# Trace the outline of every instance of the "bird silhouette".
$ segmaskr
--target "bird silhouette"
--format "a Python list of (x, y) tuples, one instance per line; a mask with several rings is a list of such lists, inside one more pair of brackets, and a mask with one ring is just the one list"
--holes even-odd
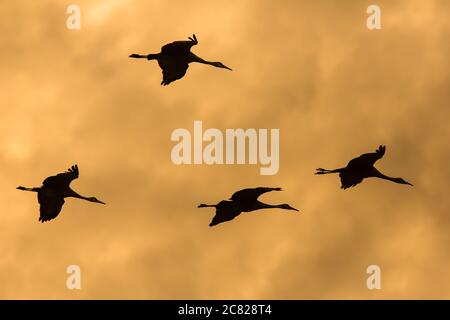
[(58, 174), (55, 176), (51, 176), (45, 179), (41, 187), (33, 188), (28, 188), (20, 186), (16, 188), (25, 191), (38, 192), (38, 201), (40, 205), (40, 214), (39, 221), (43, 222), (51, 220), (57, 217), (61, 210), (64, 203), (65, 203), (64, 198), (73, 197), (97, 203), (106, 204), (94, 197), (85, 197), (78, 194), (70, 188), (70, 183), (79, 177), (78, 165), (74, 165), (66, 172)]
[(215, 205), (200, 204), (197, 208), (212, 207), (216, 208), (216, 213), (209, 225), (211, 227), (224, 222), (232, 220), (243, 212), (249, 212), (261, 209), (276, 208), (299, 211), (287, 204), (270, 205), (258, 201), (258, 197), (267, 192), (274, 191), (281, 191), (281, 188), (258, 187), (259, 188), (251, 188), (245, 189), (235, 192), (229, 200), (224, 200)]
[(401, 178), (390, 177), (383, 174), (374, 167), (375, 162), (384, 156), (386, 148), (385, 146), (379, 146), (375, 153), (366, 153), (350, 161), (346, 167), (332, 170), (329, 170), (321, 168), (316, 169), (316, 174), (320, 175), (322, 174), (339, 173), (341, 184), (341, 189), (345, 189), (353, 187), (362, 182), (364, 178), (375, 177), (401, 184), (413, 185)]
[(186, 73), (189, 63), (194, 62), (210, 65), (220, 68), (224, 68), (229, 70), (233, 70), (219, 62), (215, 62), (207, 61), (197, 56), (190, 51), (193, 46), (198, 44), (197, 38), (194, 34), (193, 37), (189, 37), (189, 41), (176, 41), (163, 46), (160, 53), (143, 55), (139, 54), (132, 54), (128, 57), (135, 58), (143, 58), (149, 60), (157, 60), (163, 74), (163, 78), (161, 85), (167, 85), (174, 81), (182, 78)]

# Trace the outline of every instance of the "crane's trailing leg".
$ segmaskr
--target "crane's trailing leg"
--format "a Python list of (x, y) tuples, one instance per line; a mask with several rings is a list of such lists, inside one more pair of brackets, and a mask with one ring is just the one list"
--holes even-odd
[(338, 173), (342, 170), (340, 169), (331, 170), (320, 168), (316, 169), (317, 172), (314, 174), (325, 174), (334, 173)]
[(147, 57), (146, 55), (136, 54), (132, 54), (128, 57), (133, 58), (147, 58)]
[(151, 60), (158, 59), (159, 54), (149, 54), (145, 55), (137, 54), (132, 54), (128, 57), (133, 58), (144, 59)]
[(18, 191), (19, 190), (34, 192), (38, 192), (39, 190), (39, 188), (28, 188), (21, 186), (17, 187)]
[(205, 204), (202, 204), (198, 205), (198, 208), (209, 207), (216, 207), (216, 205), (209, 205)]

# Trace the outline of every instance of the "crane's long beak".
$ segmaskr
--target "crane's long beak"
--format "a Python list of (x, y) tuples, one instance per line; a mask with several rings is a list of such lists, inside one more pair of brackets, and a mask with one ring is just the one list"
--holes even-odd
[(223, 67), (226, 69), (231, 70), (229, 71), (234, 71), (232, 69), (224, 65)]
[(107, 204), (99, 200), (97, 200), (97, 202), (105, 205)]

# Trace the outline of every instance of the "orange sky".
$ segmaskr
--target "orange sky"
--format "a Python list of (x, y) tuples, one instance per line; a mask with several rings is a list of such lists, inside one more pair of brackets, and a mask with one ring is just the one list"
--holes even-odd
[[(375, 1), (382, 9), (382, 30), (370, 31), (366, 28), (366, 7), (374, 1), (188, 1), (142, 1), (80, 0), (82, 30), (70, 31), (65, 27), (67, 2), (58, 0), (26, 1), (1, 1), (0, 84), (1, 100), (0, 136), (0, 298), (162, 299), (189, 298), (301, 299), (306, 298), (450, 298), (450, 219), (449, 180), (449, 42), (448, 1)], [(172, 131), (177, 128), (192, 128), (194, 120), (202, 120), (204, 128), (280, 128), (280, 167), (277, 176), (260, 176), (259, 165), (174, 166), (170, 159)], [(15, 190), (18, 185), (39, 186), (44, 178), (65, 170), (76, 162), (81, 176), (71, 186), (84, 195), (95, 196), (106, 202), (106, 206), (68, 199), (60, 216), (49, 223), (39, 224), (36, 195)], [(192, 50), (204, 59), (220, 60), (234, 72), (201, 65), (191, 65), (185, 78), (161, 88), (161, 73), (156, 63), (128, 59), (130, 53), (158, 52), (162, 44), (187, 38), (194, 32), (200, 43)], [(264, 195), (261, 200), (271, 203), (290, 203), (303, 214), (274, 210), (245, 214), (228, 223), (208, 228), (214, 210), (197, 209), (196, 204), (218, 202), (242, 187), (280, 186), (286, 191)], [(386, 155), (376, 166), (386, 174), (403, 177), (414, 184), (414, 188), (379, 180), (369, 180), (353, 189), (341, 191), (338, 176), (314, 176), (315, 167), (343, 167), (351, 158), (376, 149), (381, 143), (387, 146)], [(382, 267), (382, 291), (366, 289), (366, 267), (374, 263)], [(81, 267), (82, 291), (66, 290), (66, 266), (74, 264)]]

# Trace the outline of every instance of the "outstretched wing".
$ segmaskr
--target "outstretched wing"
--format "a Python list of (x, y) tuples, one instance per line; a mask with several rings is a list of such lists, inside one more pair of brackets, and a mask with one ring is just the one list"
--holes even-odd
[(209, 225), (211, 227), (221, 223), (226, 222), (232, 220), (236, 217), (242, 212), (238, 206), (232, 201), (224, 201), (226, 200), (219, 202), (216, 207), (216, 213), (211, 222)]
[(251, 201), (256, 201), (259, 196), (267, 192), (274, 191), (281, 191), (281, 188), (280, 188), (258, 187), (256, 188), (250, 188), (241, 190), (234, 193), (230, 199), (234, 201), (242, 202)]
[(357, 184), (361, 183), (364, 178), (358, 171), (349, 170), (346, 168), (339, 173), (341, 184), (341, 189), (345, 189), (356, 186)]
[(61, 210), (64, 203), (64, 198), (60, 197), (53, 196), (40, 192), (38, 194), (38, 201), (40, 205), (40, 213), (39, 222), (43, 222), (51, 220), (57, 217)]
[(161, 53), (163, 54), (176, 56), (177, 55), (185, 55), (189, 53), (192, 46), (199, 44), (195, 35), (192, 36), (194, 37), (189, 37), (189, 41), (177, 41), (164, 45), (161, 49)]
[(352, 160), (348, 163), (347, 167), (357, 167), (364, 168), (373, 167), (376, 161), (380, 159), (384, 156), (386, 148), (385, 146), (380, 145), (376, 152), (372, 153), (367, 153), (360, 156)]
[(69, 168), (67, 172), (61, 173), (54, 176), (49, 177), (44, 180), (43, 185), (44, 187), (57, 189), (62, 188), (68, 187), (73, 180), (78, 178), (79, 176), (79, 171), (77, 165), (75, 165), (70, 168)]
[(188, 64), (183, 62), (172, 61), (168, 61), (160, 65), (162, 69), (163, 77), (161, 84), (162, 85), (167, 85), (174, 81), (180, 79), (185, 75), (188, 68)]

